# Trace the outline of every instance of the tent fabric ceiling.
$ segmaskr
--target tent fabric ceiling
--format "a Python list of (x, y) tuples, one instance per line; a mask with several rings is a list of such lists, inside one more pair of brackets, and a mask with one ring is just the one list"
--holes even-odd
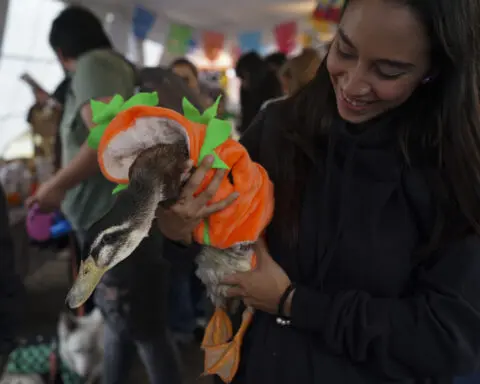
[[(232, 38), (234, 34), (250, 30), (271, 31), (274, 25), (283, 21), (304, 20), (314, 7), (314, 0), (136, 0), (71, 0), (71, 2), (84, 4), (104, 19), (110, 13), (123, 31), (117, 38), (120, 51), (128, 53), (126, 41), (131, 27), (132, 13), (135, 4), (141, 4), (157, 14), (157, 20), (145, 47), (145, 65), (156, 65), (170, 22), (184, 23), (198, 30), (215, 30), (227, 33), (227, 38)], [(19, 78), (26, 71), (48, 91), (53, 91), (63, 77), (63, 72), (48, 44), (48, 34), (52, 21), (66, 4), (59, 0), (10, 0), (7, 15), (0, 56), (0, 143), (0, 156), (4, 153), (11, 141), (29, 131), (29, 126), (26, 120), (27, 111), (34, 101), (31, 91)]]
[[(52, 92), (65, 75), (48, 43), (48, 34), (53, 20), (65, 6), (65, 2), (54, 0), (10, 0), (7, 13), (3, 41), (0, 57), (0, 116), (0, 158), (4, 155), (12, 141), (28, 132), (30, 128), (26, 120), (28, 110), (34, 104), (34, 98), (28, 86), (19, 79), (22, 74), (28, 73), (44, 87), (47, 91)], [(151, 41), (147, 41), (145, 45), (145, 63), (151, 65), (157, 64), (161, 51), (161, 46)], [(101, 11), (94, 9), (95, 12), (101, 16)]]
[(5, 151), (12, 140), (23, 135), (29, 128), (26, 118), (29, 107), (33, 104), (34, 99), (31, 91), (19, 78), (26, 71), (48, 91), (53, 91), (62, 78), (63, 72), (48, 44), (48, 34), (52, 20), (64, 6), (63, 2), (40, 0), (13, 0), (9, 2), (0, 60), (0, 156)]
[[(227, 33), (251, 30), (263, 30), (283, 21), (298, 20), (304, 20), (312, 11), (315, 5), (315, 0), (192, 0), (139, 0), (135, 2), (154, 12), (161, 18), (188, 25), (198, 29), (211, 29)], [(116, 9), (125, 14), (129, 14), (134, 2), (130, 0), (84, 0), (83, 3), (102, 5), (106, 9)]]

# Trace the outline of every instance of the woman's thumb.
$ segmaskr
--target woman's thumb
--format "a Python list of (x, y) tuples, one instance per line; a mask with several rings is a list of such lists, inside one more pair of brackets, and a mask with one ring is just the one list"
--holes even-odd
[(259, 238), (255, 244), (253, 248), (255, 253), (256, 259), (256, 266), (259, 267), (263, 264), (272, 260), (271, 256), (270, 255), (265, 241), (263, 238)]

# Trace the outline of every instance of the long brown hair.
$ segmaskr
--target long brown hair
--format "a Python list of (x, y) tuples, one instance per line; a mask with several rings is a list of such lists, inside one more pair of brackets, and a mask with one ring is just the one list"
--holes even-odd
[[(438, 207), (437, 223), (429, 249), (435, 249), (448, 234), (459, 233), (467, 229), (480, 235), (480, 146), (479, 81), (478, 66), (480, 62), (479, 4), (477, 0), (390, 0), (407, 6), (422, 20), (430, 39), (431, 51), (431, 61), (434, 65), (435, 77), (432, 81), (418, 88), (403, 107), (406, 111), (399, 140), (407, 163), (422, 168), (433, 170), (436, 177), (432, 192)], [(275, 147), (265, 149), (266, 162), (277, 189), (276, 216), (283, 236), (294, 244), (298, 240), (300, 197), (314, 156), (328, 139), (331, 122), (337, 112), (334, 92), (324, 60), (313, 80), (297, 94), (285, 101), (285, 116), (280, 120), (282, 133), (276, 140)], [(344, 9), (354, 0), (346, 0)]]

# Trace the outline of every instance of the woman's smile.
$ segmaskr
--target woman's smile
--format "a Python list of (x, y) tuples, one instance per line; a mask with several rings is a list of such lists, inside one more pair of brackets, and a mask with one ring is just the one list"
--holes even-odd
[(338, 108), (341, 109), (341, 114), (346, 115), (350, 113), (355, 113), (362, 114), (368, 111), (375, 103), (375, 101), (358, 99), (347, 95), (343, 90), (339, 89), (340, 90), (336, 91)]

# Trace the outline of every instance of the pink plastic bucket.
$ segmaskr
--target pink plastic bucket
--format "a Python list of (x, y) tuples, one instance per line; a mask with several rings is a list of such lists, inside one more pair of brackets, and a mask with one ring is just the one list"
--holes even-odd
[(37, 205), (34, 205), (28, 213), (26, 221), (26, 226), (28, 235), (33, 239), (41, 242), (49, 240), (50, 236), (50, 229), (53, 223), (55, 215), (52, 213), (41, 213)]

